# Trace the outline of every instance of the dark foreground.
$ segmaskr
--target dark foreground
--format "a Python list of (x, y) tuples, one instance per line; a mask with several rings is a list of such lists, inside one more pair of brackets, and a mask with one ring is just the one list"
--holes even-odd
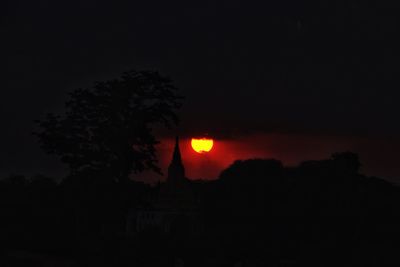
[[(169, 200), (161, 198), (165, 185), (161, 184), (153, 187), (136, 182), (116, 183), (99, 174), (88, 173), (66, 178), (59, 185), (46, 177), (36, 177), (29, 180), (16, 176), (0, 181), (1, 217), (0, 221), (1, 249), (0, 266), (261, 266), (373, 266), (400, 265), (399, 249), (400, 217), (400, 189), (378, 178), (364, 176), (359, 173), (360, 164), (355, 154), (348, 153), (334, 155), (330, 160), (305, 162), (295, 168), (283, 167), (278, 160), (258, 160), (238, 161), (222, 172), (219, 179), (212, 182), (196, 181), (185, 184), (185, 194), (168, 194)], [(162, 223), (147, 223), (127, 231), (128, 218), (132, 211), (151, 212), (157, 216), (161, 210), (154, 206), (155, 200), (164, 204), (172, 198), (179, 198), (176, 203), (191, 201), (196, 211), (196, 228), (182, 216), (175, 217), (166, 232)], [(137, 222), (144, 223), (138, 217), (131, 217)]]

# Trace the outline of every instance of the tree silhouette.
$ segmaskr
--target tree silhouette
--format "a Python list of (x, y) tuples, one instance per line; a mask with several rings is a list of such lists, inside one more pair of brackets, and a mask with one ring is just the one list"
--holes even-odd
[(182, 97), (178, 96), (170, 79), (151, 71), (131, 71), (123, 74), (120, 78), (103, 82), (96, 82), (91, 88), (74, 90), (70, 95), (70, 99), (66, 103), (66, 110), (63, 116), (48, 114), (45, 119), (37, 121), (41, 131), (36, 132), (42, 147), (46, 152), (59, 156), (64, 163), (68, 164), (72, 174), (83, 170), (99, 171), (118, 181), (125, 181), (131, 172), (140, 172), (146, 169), (160, 172), (155, 153), (155, 146), (158, 142), (155, 138), (152, 131), (156, 125), (170, 127), (178, 122), (175, 111), (180, 107)]
[(337, 163), (337, 167), (339, 167), (344, 170), (348, 170), (346, 171), (352, 173), (357, 173), (359, 170), (361, 166), (359, 159), (357, 154), (350, 152), (342, 152), (340, 153), (335, 153), (332, 155), (332, 159)]

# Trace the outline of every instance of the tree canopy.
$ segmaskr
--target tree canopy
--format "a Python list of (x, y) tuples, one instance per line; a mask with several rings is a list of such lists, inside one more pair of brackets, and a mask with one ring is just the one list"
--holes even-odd
[(154, 127), (165, 127), (169, 128), (178, 122), (176, 111), (181, 105), (182, 97), (177, 94), (177, 90), (170, 79), (152, 71), (131, 71), (123, 73), (120, 78), (102, 82), (96, 82), (92, 87), (84, 89), (78, 89), (71, 92), (63, 115), (48, 114), (45, 120), (37, 120), (40, 130), (35, 133), (39, 140), (42, 147), (46, 152), (59, 156), (64, 163), (68, 164), (72, 174), (81, 171), (100, 171), (120, 181), (128, 178), (131, 172), (140, 172), (147, 169), (155, 171), (160, 173), (155, 152), (155, 146), (158, 142), (153, 133)]

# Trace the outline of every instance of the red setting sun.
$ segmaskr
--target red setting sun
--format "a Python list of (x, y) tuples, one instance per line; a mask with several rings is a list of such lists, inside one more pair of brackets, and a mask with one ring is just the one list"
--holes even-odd
[(207, 138), (192, 138), (191, 141), (191, 145), (194, 151), (195, 151), (198, 153), (206, 153), (210, 151), (213, 147), (214, 142), (213, 139)]

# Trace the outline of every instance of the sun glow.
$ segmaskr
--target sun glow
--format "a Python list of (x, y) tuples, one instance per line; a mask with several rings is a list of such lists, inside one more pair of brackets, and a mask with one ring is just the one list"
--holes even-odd
[(191, 143), (191, 145), (194, 151), (195, 151), (198, 153), (205, 153), (211, 151), (212, 148), (214, 143), (213, 140), (214, 139), (206, 138), (192, 138)]

